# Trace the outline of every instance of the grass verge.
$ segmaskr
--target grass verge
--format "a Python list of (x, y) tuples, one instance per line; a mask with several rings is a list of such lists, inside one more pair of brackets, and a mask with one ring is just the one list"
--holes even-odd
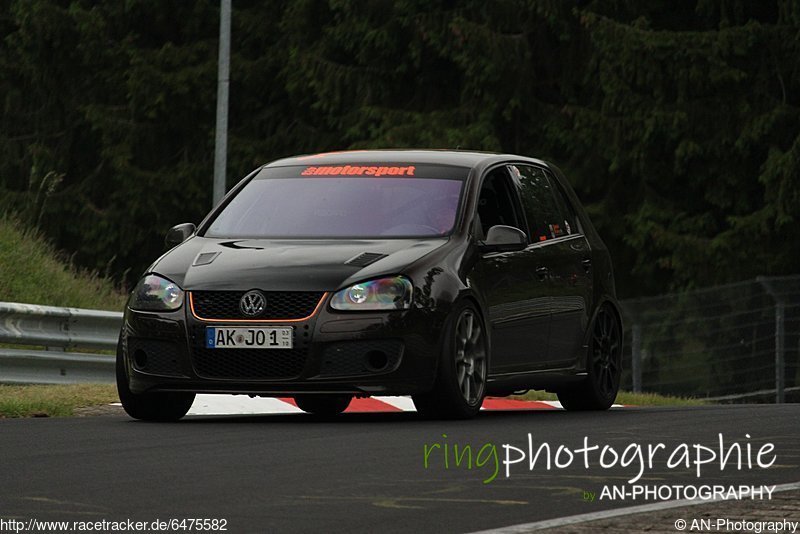
[(97, 384), (78, 384), (76, 385), (0, 385), (0, 418), (39, 417), (55, 417), (72, 416), (76, 409), (89, 406), (106, 405), (115, 402), (119, 402), (115, 385)]
[(24, 228), (21, 224), (0, 216), (0, 297), (1, 301), (119, 311), (123, 310), (126, 297), (125, 293), (117, 288), (111, 281), (93, 273), (77, 269), (71, 265), (67, 259), (35, 231)]
[[(635, 406), (699, 406), (705, 404), (702, 400), (697, 399), (667, 396), (653, 393), (636, 393), (624, 391), (620, 391), (615, 402), (619, 404)], [(525, 400), (558, 400), (555, 394), (542, 391), (530, 391), (523, 395), (515, 396), (514, 398)]]

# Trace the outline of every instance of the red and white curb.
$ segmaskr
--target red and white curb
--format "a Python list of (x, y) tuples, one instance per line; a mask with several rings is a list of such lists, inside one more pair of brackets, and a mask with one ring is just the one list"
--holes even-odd
[[(303, 413), (295, 404), (292, 398), (254, 398), (238, 395), (210, 395), (202, 394), (197, 396), (195, 402), (187, 415), (219, 415)], [(397, 396), (380, 396), (382, 397), (359, 398), (353, 400), (345, 413), (355, 413), (378, 412), (388, 413), (393, 412), (412, 412), (416, 411), (412, 401), (410, 397)], [(482, 409), (490, 411), (550, 410), (563, 408), (558, 401), (529, 401), (501, 398), (489, 398), (484, 400)]]
[[(198, 394), (190, 410), (186, 415), (260, 415), (304, 413), (295, 403), (291, 397), (273, 398), (250, 397), (243, 395)], [(344, 413), (373, 413), (416, 412), (415, 407), (410, 397), (400, 396), (383, 396), (354, 399)], [(557, 401), (532, 401), (487, 397), (483, 402), (482, 411), (518, 411), (563, 410), (562, 404)], [(612, 408), (620, 408), (624, 405), (614, 404)], [(112, 405), (121, 406), (120, 402)]]

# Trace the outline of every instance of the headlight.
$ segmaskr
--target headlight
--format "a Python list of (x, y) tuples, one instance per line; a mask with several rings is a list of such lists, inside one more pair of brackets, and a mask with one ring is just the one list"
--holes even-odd
[(184, 297), (184, 292), (177, 284), (156, 275), (150, 274), (141, 279), (134, 290), (129, 305), (132, 309), (148, 311), (167, 311), (179, 309), (183, 303)]
[(400, 276), (385, 278), (359, 283), (339, 291), (332, 296), (331, 307), (337, 310), (394, 310), (409, 309), (411, 305), (413, 286), (407, 278)]

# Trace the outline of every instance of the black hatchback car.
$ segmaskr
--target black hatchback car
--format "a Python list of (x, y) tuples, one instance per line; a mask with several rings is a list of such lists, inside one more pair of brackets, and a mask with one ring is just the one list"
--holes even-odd
[(135, 288), (126, 307), (117, 356), (117, 381), (121, 403), (131, 417), (148, 420), (177, 420), (187, 413), (197, 392), (293, 397), (301, 410), (329, 416), (344, 411), (354, 396), (409, 395), (422, 415), (462, 418), (476, 415), (486, 394), (501, 396), (528, 389), (553, 390), (568, 410), (603, 410), (612, 405), (618, 391), (621, 368), (622, 332), (609, 253), (561, 172), (550, 163), (521, 156), (471, 152), (390, 150), (340, 152), (283, 159), (256, 169), (233, 188), (199, 226), (179, 224), (166, 237), (173, 248), (151, 265)]

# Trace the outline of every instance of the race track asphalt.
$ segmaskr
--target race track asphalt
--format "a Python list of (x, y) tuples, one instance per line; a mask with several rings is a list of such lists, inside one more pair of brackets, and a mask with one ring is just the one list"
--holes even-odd
[[(648, 501), (598, 499), (605, 485), (623, 485), (638, 472), (637, 461), (627, 467), (601, 468), (597, 451), (591, 452), (588, 470), (578, 454), (568, 467), (546, 469), (541, 463), (529, 471), (527, 460), (512, 465), (509, 478), (504, 476), (504, 443), (527, 451), (529, 432), (535, 448), (545, 441), (555, 450), (561, 445), (577, 450), (587, 436), (589, 445), (610, 446), (620, 453), (631, 444), (665, 444), (667, 453), (659, 456), (637, 484), (769, 485), (800, 482), (800, 405), (742, 405), (687, 408), (628, 408), (599, 413), (571, 413), (559, 410), (484, 412), (471, 421), (429, 421), (409, 412), (345, 414), (331, 421), (303, 414), (248, 416), (191, 417), (174, 424), (143, 423), (119, 416), (48, 419), (0, 420), (0, 518), (76, 521), (159, 520), (190, 518), (226, 519), (229, 532), (468, 532), (640, 504)], [(728, 466), (721, 472), (717, 461), (704, 465), (699, 479), (693, 467), (668, 468), (666, 455), (683, 443), (718, 449), (720, 432), (727, 446), (738, 441), (745, 456), (750, 444), (754, 468)], [(453, 445), (473, 447), (473, 469), (454, 465)], [(766, 443), (774, 444), (774, 465), (763, 470), (755, 463), (757, 451)], [(424, 468), (424, 446), (449, 444), (449, 468), (445, 468), (443, 449), (434, 447)], [(499, 474), (486, 484), (495, 469), (492, 445), (498, 453)], [(475, 464), (477, 452), (486, 444), (480, 457), (482, 468)], [(594, 502), (586, 501), (584, 493), (596, 493)]]

